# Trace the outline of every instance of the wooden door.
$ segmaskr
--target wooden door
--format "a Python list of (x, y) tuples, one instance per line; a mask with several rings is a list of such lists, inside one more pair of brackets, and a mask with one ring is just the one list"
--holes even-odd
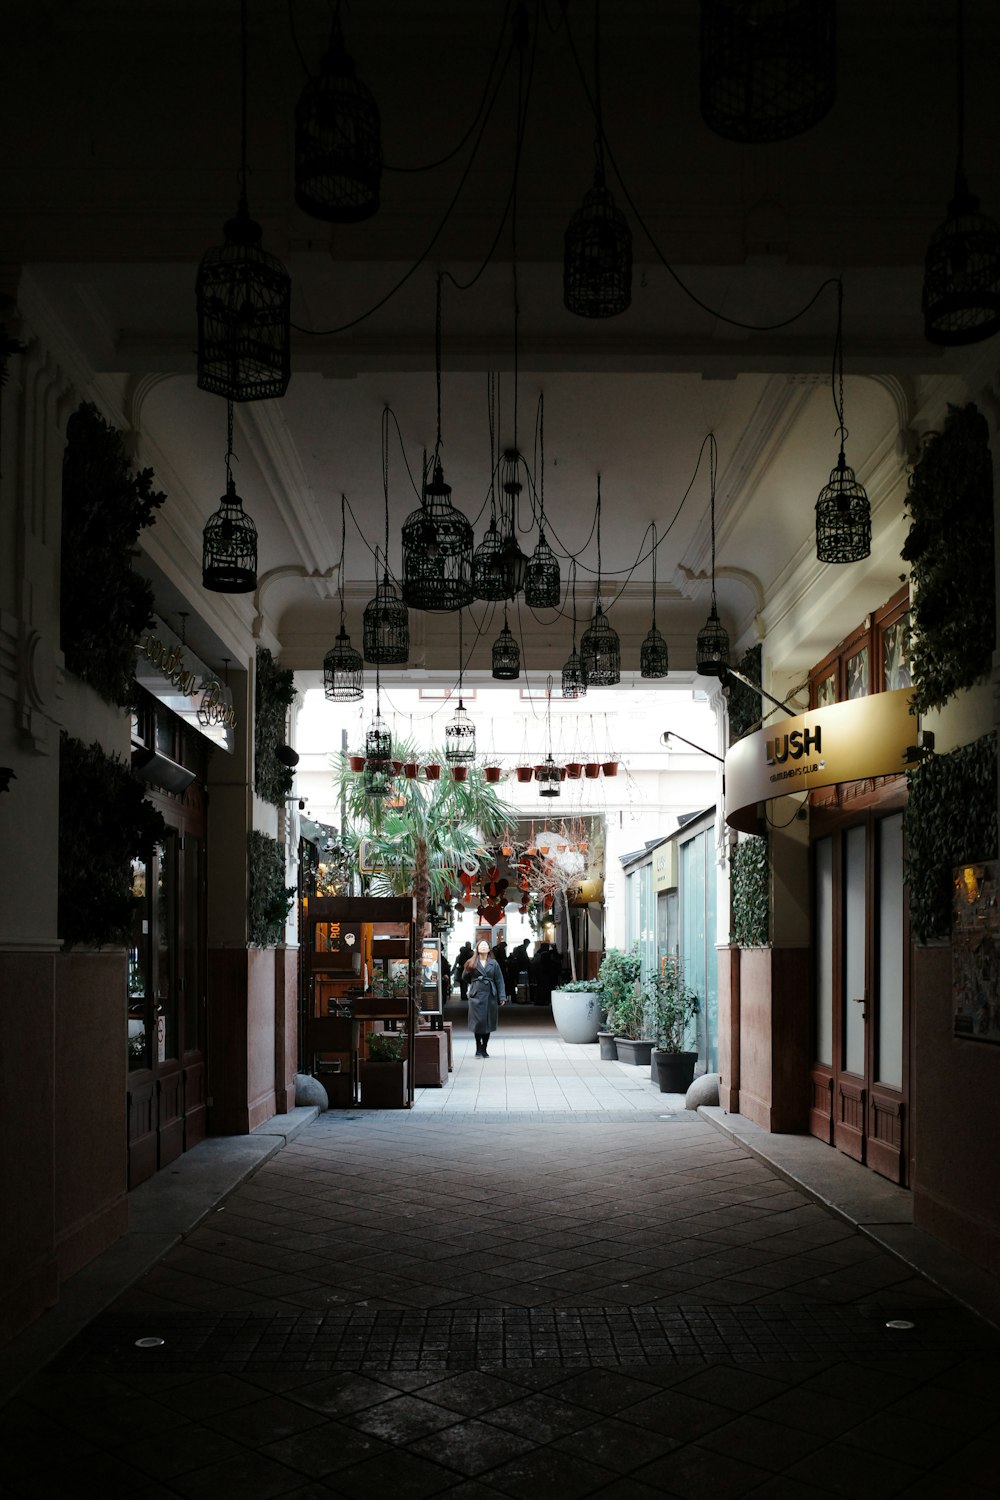
[(169, 802), (160, 805), (169, 824), (164, 839), (133, 864), (134, 919), (129, 964), (129, 1009), (128, 1138), (129, 1186), (135, 1186), (205, 1137), (204, 978), (204, 840), (197, 815), (198, 797), (185, 812)]
[(906, 1181), (908, 1148), (907, 1101), (909, 1084), (908, 939), (904, 891), (902, 810), (868, 810), (815, 839), (813, 847), (814, 930), (814, 1057), (810, 1122), (811, 1132), (894, 1181)]

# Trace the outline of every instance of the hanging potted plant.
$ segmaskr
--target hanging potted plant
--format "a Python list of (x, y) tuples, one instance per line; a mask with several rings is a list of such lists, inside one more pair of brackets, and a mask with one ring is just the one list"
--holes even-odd
[(583, 763), (579, 761), (568, 761), (565, 767), (565, 771), (568, 778), (573, 779), (581, 779), (583, 772)]
[(353, 772), (361, 772), (365, 769), (366, 763), (366, 757), (362, 754), (351, 754), (348, 758), (349, 769)]
[(467, 780), (469, 767), (465, 764), (454, 764), (451, 768), (451, 773), (454, 781), (459, 782), (463, 782)]
[(599, 777), (601, 769), (601, 762), (594, 761), (590, 761), (584, 764), (584, 777), (590, 779), (595, 779)]
[(602, 763), (601, 768), (605, 777), (613, 777), (617, 775), (618, 767), (619, 763), (615, 760), (611, 760)]
[(515, 768), (515, 774), (518, 781), (522, 783), (530, 782), (535, 774), (535, 768), (530, 765), (520, 765)]
[(484, 775), (487, 782), (496, 783), (500, 781), (502, 773), (502, 768), (498, 765), (488, 765), (484, 767)]
[(403, 773), (406, 778), (414, 781), (418, 775), (420, 767), (418, 762), (409, 761), (403, 763)]
[(424, 772), (426, 780), (431, 781), (436, 781), (440, 779), (441, 768), (440, 763), (434, 762), (424, 765)]
[(660, 1092), (685, 1094), (693, 1079), (697, 1051), (684, 1051), (685, 1034), (690, 1021), (699, 1013), (700, 1003), (697, 994), (684, 983), (681, 960), (675, 957), (666, 961), (661, 973), (650, 975), (643, 988), (645, 1007), (656, 1044), (651, 1063), (651, 1078), (658, 1084)]

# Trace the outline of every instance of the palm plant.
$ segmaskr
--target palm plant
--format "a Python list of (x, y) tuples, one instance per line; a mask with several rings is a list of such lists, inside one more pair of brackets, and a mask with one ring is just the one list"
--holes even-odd
[[(422, 933), (432, 903), (443, 903), (460, 888), (460, 870), (473, 871), (482, 860), (484, 843), (496, 839), (517, 814), (476, 766), (471, 766), (464, 782), (447, 775), (436, 781), (399, 778), (389, 799), (373, 798), (365, 792), (363, 774), (352, 772), (345, 754), (333, 757), (335, 785), (345, 807), (347, 824), (358, 835), (366, 838), (376, 873), (370, 878), (373, 895), (413, 895), (416, 901), (416, 932)], [(392, 758), (401, 762), (418, 760), (419, 752), (407, 741), (393, 743)]]

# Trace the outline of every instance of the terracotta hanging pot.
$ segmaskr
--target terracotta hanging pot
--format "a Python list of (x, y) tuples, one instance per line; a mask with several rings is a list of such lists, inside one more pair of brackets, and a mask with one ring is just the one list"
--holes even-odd
[(513, 852), (513, 846), (510, 844), (503, 844), (501, 847), (501, 853), (506, 858), (510, 857)]
[(584, 767), (584, 773), (586, 778), (591, 779), (595, 779), (599, 777), (601, 768), (599, 763), (593, 762), (588, 762)]
[(613, 777), (617, 775), (618, 765), (618, 761), (611, 761), (603, 763), (602, 768), (603, 772), (606, 777)]
[(538, 844), (538, 851), (543, 857), (549, 854), (550, 844)]
[(366, 763), (366, 758), (362, 755), (351, 755), (348, 757), (350, 770), (353, 772), (360, 772), (364, 770)]
[(565, 768), (566, 775), (571, 779), (580, 779), (583, 771), (583, 765), (579, 762), (568, 762)]
[(432, 781), (436, 781), (440, 779), (441, 766), (437, 763), (431, 763), (424, 766), (424, 773), (427, 780)]
[(419, 771), (419, 763), (410, 762), (403, 764), (403, 772), (406, 778), (411, 779), (416, 779)]
[(500, 781), (502, 770), (500, 766), (486, 766), (484, 769), (485, 780), (490, 783), (496, 783)]
[(529, 766), (518, 766), (515, 773), (518, 781), (523, 783), (531, 781), (534, 773), (534, 768)]
[(403, 763), (397, 760), (393, 760), (391, 763), (393, 776), (399, 776), (403, 769)]
[(451, 768), (451, 772), (453, 779), (457, 782), (463, 782), (467, 780), (468, 772), (468, 765), (457, 764)]

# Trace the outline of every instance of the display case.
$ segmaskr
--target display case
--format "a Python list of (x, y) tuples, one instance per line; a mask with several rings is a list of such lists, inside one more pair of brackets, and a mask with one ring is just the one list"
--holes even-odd
[[(418, 970), (415, 960), (415, 903), (412, 897), (308, 897), (304, 903), (302, 964), (306, 1005), (302, 1055), (302, 1068), (320, 1077), (336, 1105), (356, 1104), (359, 1093), (359, 1066), (366, 1054), (365, 1023), (382, 1020), (405, 1024), (407, 1033), (407, 1107), (413, 1104), (414, 1039), (418, 998), (413, 989)], [(338, 1084), (338, 1076), (350, 1081)]]

